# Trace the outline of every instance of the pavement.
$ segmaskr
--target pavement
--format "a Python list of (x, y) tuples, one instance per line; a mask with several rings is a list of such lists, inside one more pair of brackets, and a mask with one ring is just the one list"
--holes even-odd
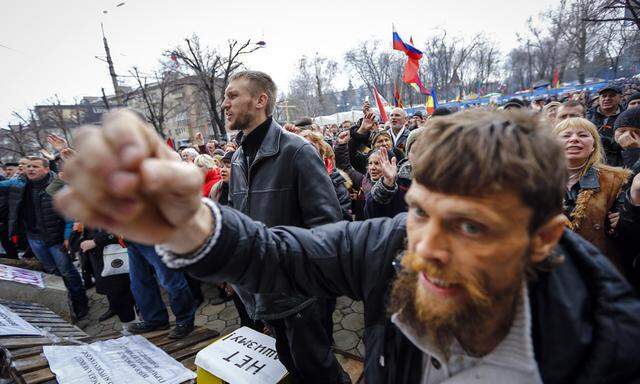
[[(362, 339), (364, 328), (364, 307), (362, 302), (354, 301), (346, 297), (339, 297), (337, 300), (336, 309), (333, 315), (334, 327), (334, 341), (336, 348), (364, 358), (364, 345)], [(195, 318), (195, 326), (203, 326), (215, 330), (224, 335), (240, 327), (239, 317), (232, 301), (216, 305), (211, 304), (211, 297), (218, 296), (212, 284), (202, 282), (202, 288), (206, 301), (198, 308)], [(76, 324), (91, 336), (101, 336), (122, 330), (122, 326), (117, 317), (115, 316), (103, 322), (98, 322), (98, 317), (106, 311), (108, 307), (106, 296), (98, 295), (93, 288), (86, 293), (89, 297), (90, 311), (88, 316)], [(165, 291), (163, 297), (170, 314), (170, 322), (175, 320), (169, 307)]]

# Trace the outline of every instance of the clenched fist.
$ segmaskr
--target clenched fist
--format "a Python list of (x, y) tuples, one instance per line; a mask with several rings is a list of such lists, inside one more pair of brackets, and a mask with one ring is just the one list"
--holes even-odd
[(120, 109), (105, 114), (102, 128), (84, 127), (79, 130), (75, 139), (77, 154), (64, 164), (65, 179), (69, 185), (55, 196), (56, 207), (66, 215), (90, 226), (99, 227), (143, 244), (163, 244), (176, 253), (185, 253), (197, 249), (206, 239), (212, 227), (211, 211), (201, 202), (200, 195), (203, 175), (194, 165), (181, 162), (178, 156), (166, 145), (149, 125), (131, 111)]

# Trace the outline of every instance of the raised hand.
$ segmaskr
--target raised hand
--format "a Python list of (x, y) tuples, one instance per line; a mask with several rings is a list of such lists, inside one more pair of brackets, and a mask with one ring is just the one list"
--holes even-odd
[(197, 249), (206, 239), (212, 227), (211, 211), (201, 202), (200, 196), (203, 179), (202, 173), (193, 165), (181, 162), (151, 127), (131, 111), (120, 109), (108, 113), (104, 116), (102, 128), (82, 127), (76, 136), (77, 154), (64, 164), (65, 177), (69, 185), (55, 196), (56, 207), (66, 215), (90, 226), (102, 228), (112, 233), (117, 233), (128, 239), (146, 244), (164, 244), (177, 253), (185, 253)]
[(42, 156), (45, 158), (50, 161), (51, 161), (55, 160), (55, 156), (45, 149), (43, 148), (42, 150), (41, 148), (39, 152), (43, 155)]
[(341, 132), (338, 134), (337, 141), (338, 144), (343, 145), (348, 143), (350, 137), (350, 133), (347, 129), (346, 131)]
[(358, 133), (363, 134), (372, 131), (375, 125), (374, 123), (375, 119), (375, 113), (371, 111), (369, 111), (369, 112), (365, 114), (363, 118), (360, 126), (358, 129)]
[(65, 148), (60, 151), (60, 155), (63, 161), (67, 161), (71, 159), (76, 153), (76, 151), (70, 148)]
[(387, 152), (386, 148), (382, 147), (379, 151), (380, 152), (379, 159), (380, 166), (383, 176), (383, 182), (387, 187), (391, 188), (395, 183), (397, 175), (397, 169), (396, 158), (394, 157), (389, 161)]
[(67, 141), (63, 138), (60, 136), (53, 134), (49, 134), (47, 137), (47, 142), (52, 145), (53, 148), (58, 151), (62, 151), (64, 149), (69, 147)]
[(204, 138), (202, 132), (197, 132), (195, 135), (195, 141), (196, 145), (201, 146), (205, 144), (204, 142)]

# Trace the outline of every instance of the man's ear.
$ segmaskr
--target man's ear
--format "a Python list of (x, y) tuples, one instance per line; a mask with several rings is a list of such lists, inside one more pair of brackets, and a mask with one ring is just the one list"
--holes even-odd
[(260, 109), (265, 108), (268, 102), (268, 97), (265, 93), (261, 93), (258, 98), (258, 102), (256, 104), (256, 108)]
[(531, 261), (535, 264), (541, 262), (550, 255), (553, 249), (559, 241), (562, 235), (568, 220), (565, 215), (561, 214), (553, 217), (544, 224), (533, 234), (531, 242)]

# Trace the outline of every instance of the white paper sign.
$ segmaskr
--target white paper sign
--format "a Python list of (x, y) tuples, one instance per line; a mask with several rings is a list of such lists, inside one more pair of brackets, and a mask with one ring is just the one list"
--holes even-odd
[(274, 384), (279, 382), (287, 373), (286, 369), (278, 359), (275, 347), (275, 339), (246, 327), (242, 327), (218, 340), (198, 353), (195, 361), (196, 365), (223, 380), (232, 384)]
[(45, 287), (43, 279), (41, 272), (0, 264), (0, 280), (5, 280), (10, 281), (37, 286), (41, 288)]
[(42, 336), (42, 331), (37, 328), (26, 321), (7, 307), (0, 304), (0, 336)]
[(141, 336), (136, 335), (79, 346), (47, 346), (43, 347), (44, 354), (48, 361), (51, 370), (56, 376), (56, 380), (61, 384), (82, 384), (86, 383), (105, 384), (178, 384), (196, 378), (196, 374)]

